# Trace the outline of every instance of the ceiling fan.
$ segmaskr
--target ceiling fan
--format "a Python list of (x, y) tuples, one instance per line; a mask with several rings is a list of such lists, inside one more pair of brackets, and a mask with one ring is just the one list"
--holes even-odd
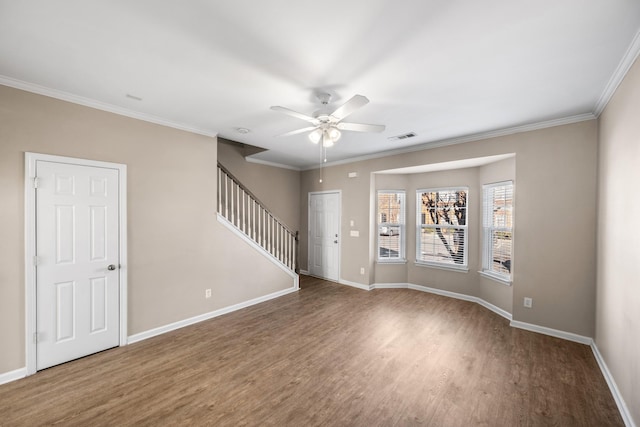
[(369, 102), (365, 96), (359, 95), (354, 96), (341, 106), (331, 112), (331, 110), (328, 106), (331, 99), (331, 95), (327, 93), (320, 93), (316, 95), (322, 105), (321, 109), (314, 112), (312, 116), (307, 115), (281, 106), (272, 106), (271, 109), (311, 123), (311, 126), (285, 133), (278, 136), (289, 136), (309, 132), (309, 139), (314, 143), (318, 143), (322, 140), (323, 147), (332, 147), (334, 143), (340, 139), (341, 131), (372, 132), (381, 132), (385, 130), (385, 125), (377, 125), (343, 122), (342, 120)]

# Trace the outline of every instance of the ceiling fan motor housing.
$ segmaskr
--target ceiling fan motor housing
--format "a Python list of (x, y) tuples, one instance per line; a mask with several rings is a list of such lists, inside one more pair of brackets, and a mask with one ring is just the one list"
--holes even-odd
[(317, 94), (317, 97), (322, 104), (325, 105), (329, 104), (330, 101), (332, 97), (332, 94), (322, 92)]

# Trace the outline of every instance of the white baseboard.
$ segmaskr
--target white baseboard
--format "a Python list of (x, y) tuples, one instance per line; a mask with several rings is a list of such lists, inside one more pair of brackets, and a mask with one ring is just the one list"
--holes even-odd
[(476, 303), (477, 303), (488, 309), (493, 312), (510, 321), (512, 321), (512, 314), (507, 311), (488, 302), (482, 299), (478, 298), (477, 299)]
[(572, 333), (537, 325), (519, 321), (512, 320), (510, 325), (513, 327), (559, 338), (587, 345), (591, 345), (593, 341), (592, 338)]
[[(477, 303), (503, 317), (510, 320), (510, 326), (583, 344), (590, 345), (595, 358), (613, 396), (626, 427), (637, 427), (620, 392), (614, 379), (595, 342), (592, 338), (518, 321), (511, 320), (511, 314), (504, 310), (479, 298), (457, 293), (424, 286), (405, 283), (378, 283), (369, 286), (343, 280), (339, 283), (365, 290), (384, 289), (411, 289), (453, 298)], [(127, 337), (130, 344), (225, 314), (298, 291), (300, 287), (297, 286), (290, 288), (227, 307), (205, 314), (187, 319)], [(0, 385), (27, 377), (26, 367), (0, 374)]]
[(406, 283), (375, 283), (377, 284), (372, 284), (370, 287), (371, 290), (378, 289), (408, 289), (410, 284)]
[(512, 320), (512, 314), (478, 297), (463, 294), (415, 284), (407, 283), (378, 283), (371, 285), (370, 289), (411, 289), (452, 298), (467, 301), (474, 302), (505, 318), (510, 321)]
[(235, 311), (257, 304), (298, 291), (300, 287), (294, 286), (294, 287), (275, 292), (270, 294), (243, 302), (194, 317), (176, 322), (133, 335), (128, 337), (128, 344), (130, 344), (154, 337), (168, 332), (213, 318)]
[[(350, 281), (343, 279), (339, 278), (337, 282), (339, 284), (345, 285), (357, 288), (363, 290), (371, 290), (370, 286), (368, 285), (358, 283)], [(332, 280), (311, 274), (308, 271), (300, 270), (300, 274), (307, 275), (312, 277), (316, 277), (318, 278), (336, 283)]]
[(27, 376), (27, 371), (26, 367), (18, 369), (15, 370), (0, 374), (0, 385), (24, 378)]
[[(289, 288), (243, 302), (194, 317), (176, 322), (160, 327), (129, 336), (127, 340), (127, 344), (131, 344), (156, 336), (209, 319), (213, 318), (257, 304), (276, 298), (295, 292), (299, 290), (297, 274), (296, 276), (293, 287)], [(0, 385), (27, 377), (27, 367), (0, 374)]]
[(510, 326), (555, 337), (590, 346), (597, 362), (610, 389), (626, 427), (637, 427), (614, 380), (614, 379), (596, 345), (592, 338), (550, 328), (512, 320), (512, 314), (480, 298), (467, 295), (424, 286), (407, 283), (380, 283), (371, 285), (370, 289), (397, 289), (406, 288), (453, 298), (477, 303), (503, 317), (510, 321)]
[(409, 289), (411, 289), (429, 293), (448, 297), (461, 300), (473, 302), (477, 302), (479, 298), (476, 297), (450, 291), (429, 287), (423, 285), (409, 284)]
[(596, 343), (592, 339), (591, 348), (597, 362), (613, 396), (626, 427), (636, 427), (628, 408), (607, 365), (597, 347)]
[(512, 314), (478, 297), (468, 295), (429, 287), (421, 285), (409, 284), (409, 289), (413, 289), (421, 291), (457, 299), (476, 303), (503, 317), (511, 322)]
[(468, 295), (410, 283), (377, 283), (370, 285), (367, 289), (364, 284), (356, 286), (366, 290), (381, 289), (397, 289), (406, 288), (448, 297), (477, 303), (510, 321), (510, 326), (555, 337), (591, 346), (594, 340), (590, 337), (583, 336), (542, 326), (512, 320), (512, 314), (507, 311), (488, 302), (478, 297)]
[(512, 320), (512, 314), (507, 311), (488, 302), (478, 297), (468, 295), (420, 285), (408, 283), (377, 283), (370, 286), (370, 289), (391, 289), (406, 288), (434, 294), (448, 297), (477, 303), (493, 312), (510, 321), (510, 326), (555, 337), (587, 345), (591, 345), (593, 341), (592, 338), (550, 328)]
[(621, 394), (604, 360), (599, 352), (595, 343), (592, 338), (554, 329), (518, 321), (512, 320), (512, 314), (480, 298), (467, 295), (424, 286), (406, 283), (381, 283), (371, 285), (371, 289), (393, 289), (406, 288), (453, 298), (477, 303), (503, 317), (510, 321), (510, 326), (555, 337), (582, 344), (590, 345), (594, 354), (596, 360), (610, 389), (626, 427), (637, 427), (633, 420)]
[(341, 284), (353, 287), (360, 289), (369, 291), (371, 289), (370, 285), (367, 285), (354, 282), (348, 281), (344, 279), (339, 279), (338, 283)]

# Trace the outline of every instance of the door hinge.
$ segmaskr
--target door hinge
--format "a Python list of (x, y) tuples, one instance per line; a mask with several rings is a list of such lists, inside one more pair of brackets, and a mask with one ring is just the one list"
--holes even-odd
[(34, 332), (33, 335), (33, 343), (36, 344), (37, 344), (39, 339), (39, 335), (38, 332)]
[(39, 179), (38, 177), (34, 177), (33, 180), (33, 185), (34, 189), (37, 189), (39, 185)]
[(38, 266), (39, 261), (39, 257), (37, 255), (33, 257), (33, 264), (34, 266)]

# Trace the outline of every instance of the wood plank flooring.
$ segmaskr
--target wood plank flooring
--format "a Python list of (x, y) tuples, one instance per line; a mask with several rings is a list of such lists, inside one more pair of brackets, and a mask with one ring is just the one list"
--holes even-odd
[(623, 426), (623, 421), (589, 347), (510, 327), (508, 321), (476, 304), (406, 289), (364, 291), (301, 275), (302, 291), (125, 347), (113, 349), (39, 372), (28, 378), (0, 386), (0, 425), (5, 426), (166, 426), (415, 426)]

